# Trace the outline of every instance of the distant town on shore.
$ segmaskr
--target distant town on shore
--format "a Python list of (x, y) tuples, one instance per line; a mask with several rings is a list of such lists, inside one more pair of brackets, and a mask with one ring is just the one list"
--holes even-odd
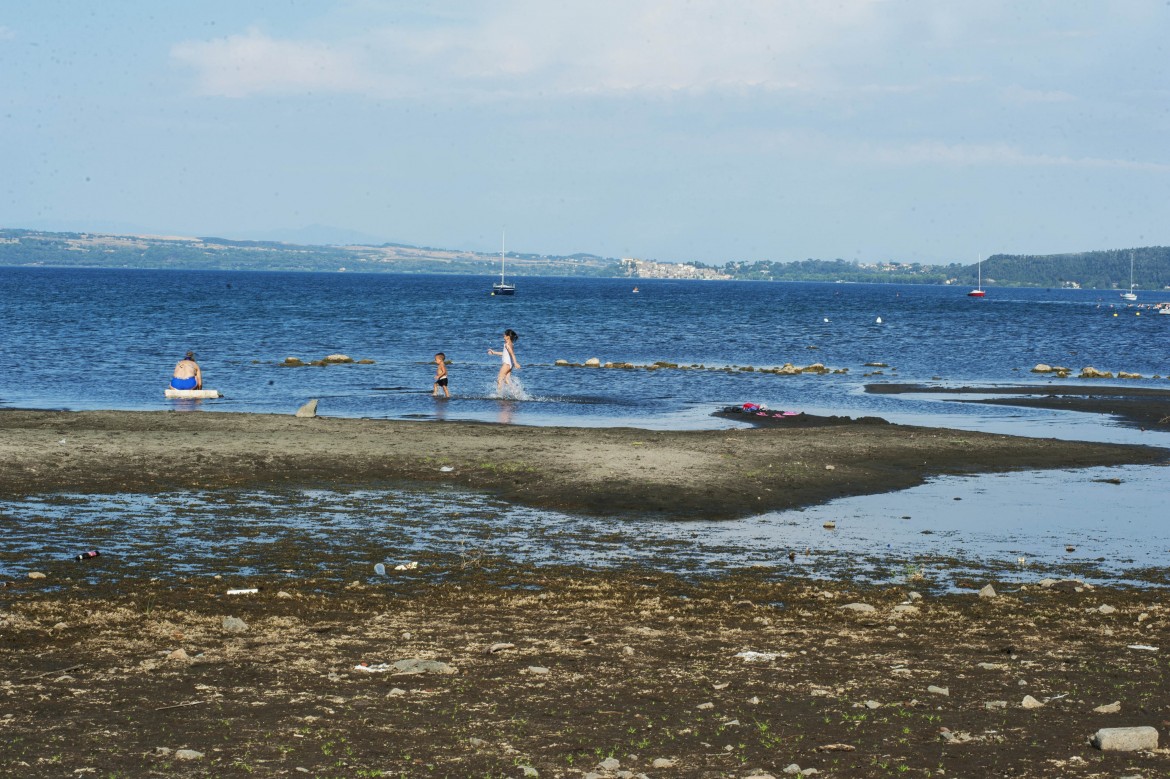
[[(838, 259), (761, 260), (730, 260), (719, 265), (694, 262), (669, 262), (636, 258), (608, 258), (586, 253), (558, 256), (511, 252), (505, 254), (508, 276), (572, 276), (645, 279), (802, 281), (853, 283), (880, 282), (971, 286), (981, 277), (982, 286), (1113, 289), (1170, 290), (1170, 247), (1153, 246), (1046, 255), (994, 254), (979, 263), (926, 264), (892, 259), (867, 262)], [(500, 254), (386, 243), (379, 245), (313, 245), (203, 237), (53, 232), (0, 228), (0, 266), (18, 266), (283, 271), (497, 274), (500, 266)]]

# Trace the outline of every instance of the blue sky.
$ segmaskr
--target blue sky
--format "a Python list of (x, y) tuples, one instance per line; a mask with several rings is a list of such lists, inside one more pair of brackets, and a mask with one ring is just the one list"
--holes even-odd
[(954, 0), (786, 0), (729, 2), (626, 0), (409, 3), (372, 0), (162, 3), (41, 0), (0, 7), (0, 226), (256, 238), (289, 236), (291, 230), (322, 224), (379, 240), (494, 251), (506, 226), (510, 250), (556, 254), (579, 252), (675, 261), (845, 259), (967, 262), (994, 252), (1047, 253), (1170, 243), (1170, 6), (1165, 0)]

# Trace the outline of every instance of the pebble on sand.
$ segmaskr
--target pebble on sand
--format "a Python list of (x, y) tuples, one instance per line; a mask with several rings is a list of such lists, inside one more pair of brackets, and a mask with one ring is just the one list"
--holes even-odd
[(1152, 726), (1140, 726), (1138, 727), (1106, 728), (1099, 729), (1091, 738), (1090, 742), (1093, 746), (1103, 751), (1151, 751), (1158, 748), (1158, 731)]
[(247, 624), (241, 619), (234, 617), (223, 617), (222, 626), (225, 631), (233, 633), (240, 633), (245, 632), (249, 629)]

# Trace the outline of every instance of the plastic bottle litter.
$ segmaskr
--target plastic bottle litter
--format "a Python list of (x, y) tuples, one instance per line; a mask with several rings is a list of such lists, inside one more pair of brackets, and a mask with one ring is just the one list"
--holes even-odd
[(100, 556), (100, 552), (96, 549), (77, 554), (74, 559), (77, 561), (83, 561)]
[(385, 575), (386, 571), (385, 565), (382, 563), (378, 563), (374, 566), (374, 570), (377, 575)]

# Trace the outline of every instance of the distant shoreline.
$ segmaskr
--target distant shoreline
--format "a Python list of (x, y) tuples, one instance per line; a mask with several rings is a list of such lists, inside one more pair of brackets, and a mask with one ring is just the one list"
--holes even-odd
[(1143, 446), (1062, 441), (899, 425), (856, 423), (829, 428), (660, 431), (625, 428), (526, 427), (464, 422), (426, 422), (340, 418), (311, 418), (255, 413), (0, 410), (0, 497), (56, 492), (138, 492), (273, 487), (433, 485), (493, 493), (516, 504), (590, 514), (722, 519), (819, 504), (840, 497), (889, 492), (913, 487), (936, 475), (1166, 463), (1170, 450)]
[[(512, 251), (507, 253), (510, 275), (687, 280), (788, 281), (832, 283), (890, 283), (968, 287), (977, 283), (992, 288), (1080, 289), (1114, 293), (1132, 286), (1146, 295), (1170, 290), (1169, 247), (1153, 246), (1055, 255), (993, 255), (977, 263), (953, 262), (928, 263), (885, 259), (866, 262), (840, 259), (765, 259), (711, 263), (649, 260), (641, 257), (605, 257), (585, 252), (561, 256)], [(85, 232), (54, 232), (0, 227), (0, 266), (218, 270), (493, 274), (500, 258), (496, 252), (414, 246), (400, 243), (320, 245), (211, 237)], [(1138, 274), (1132, 273), (1136, 254)]]

